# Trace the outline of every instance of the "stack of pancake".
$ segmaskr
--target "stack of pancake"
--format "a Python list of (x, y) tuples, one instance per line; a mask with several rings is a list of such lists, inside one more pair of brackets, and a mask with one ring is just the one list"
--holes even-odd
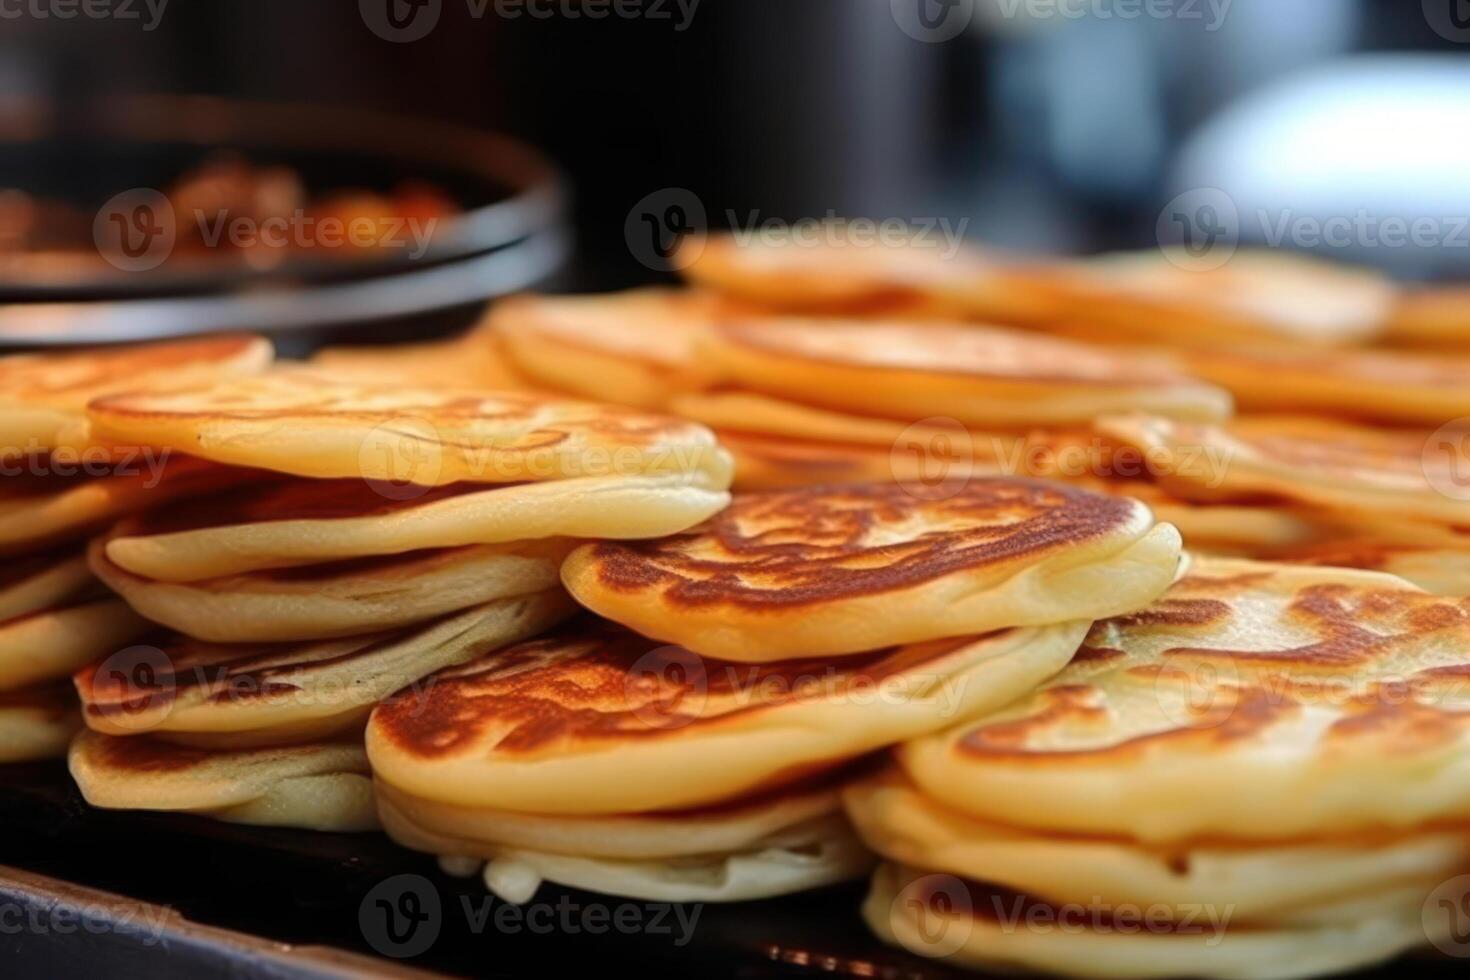
[(656, 901), (725, 901), (758, 898), (810, 888), (864, 873), (870, 861), (841, 816), (837, 788), (870, 753), (1001, 708), (1066, 666), (1094, 620), (1143, 608), (1174, 581), (1180, 561), (1180, 536), (1138, 503), (1054, 483), (978, 477), (924, 500), (891, 483), (738, 495), (729, 508), (698, 527), (654, 541), (586, 543), (569, 554), (561, 575), (572, 596), (593, 612), (552, 634), (451, 668), (374, 710), (366, 734), (385, 828), (400, 844), (441, 856), (447, 869), (482, 873), (488, 888), (509, 901), (527, 901), (543, 880)]
[(902, 745), (891, 768), (847, 790), (844, 801), (863, 838), (884, 858), (863, 910), (872, 929), (893, 943), (972, 967), (1100, 977), (1294, 977), (1349, 971), (1431, 941), (1449, 945), (1452, 924), (1429, 899), (1459, 902), (1463, 893), (1444, 890), (1470, 867), (1469, 699), (1460, 682), (1470, 664), (1470, 616), (1459, 599), (1441, 598), (1380, 572), (1200, 558), (1166, 595), (1144, 611), (1095, 624), (1071, 665), (1028, 695), (989, 715)]
[(719, 510), (729, 499), (730, 462), (707, 429), (669, 417), (530, 394), (390, 386), (299, 367), (283, 367), (258, 377), (179, 390), (146, 390), (95, 398), (87, 409), (94, 437), (166, 451), (183, 451), (237, 476), (238, 485), (212, 495), (131, 515), (93, 542), (87, 556), (94, 573), (140, 614), (167, 628), (76, 673), (88, 729), (71, 748), (71, 769), (88, 800), (99, 806), (189, 810), (229, 819), (328, 829), (360, 829), (376, 822), (361, 732), (373, 705), (435, 672), (537, 635), (572, 611), (557, 572), (576, 539), (634, 538), (678, 532)]
[(119, 351), (0, 357), (0, 554), (6, 567), (0, 573), (0, 763), (60, 756), (79, 724), (74, 695), (67, 680), (73, 670), (143, 634), (149, 625), (98, 583), (86, 565), (85, 537), (110, 521), (153, 502), (206, 491), (218, 484), (219, 474), (190, 460), (171, 460), (129, 444), (108, 445), (92, 437), (84, 410), (89, 400), (132, 383), (163, 388), (256, 373), (270, 364), (272, 349), (262, 341), (244, 337), (148, 346)]

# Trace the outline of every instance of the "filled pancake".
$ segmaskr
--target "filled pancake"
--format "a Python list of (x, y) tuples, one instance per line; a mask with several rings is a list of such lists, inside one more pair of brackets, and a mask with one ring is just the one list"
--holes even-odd
[(101, 437), (128, 444), (180, 449), (205, 459), (320, 479), (356, 478), (398, 485), (441, 486), (458, 482), (509, 483), (595, 476), (704, 475), (712, 482), (728, 481), (729, 461), (708, 430), (697, 424), (635, 410), (522, 392), (486, 392), (467, 389), (393, 387), (343, 380), (297, 367), (246, 380), (181, 391), (115, 395), (94, 400), (88, 409), (93, 430)]
[(483, 863), (482, 875), (489, 889), (507, 902), (528, 902), (544, 879), (583, 889), (656, 901), (742, 901), (809, 889), (864, 875), (873, 861), (842, 816), (836, 786), (820, 779), (811, 787), (799, 786), (750, 800), (738, 800), (721, 806), (665, 813), (578, 817), (521, 814), (452, 806), (409, 796), (380, 781), (377, 786), (380, 817), (390, 837), (406, 847), (439, 855), (450, 865)]
[(953, 966), (985, 971), (1023, 971), (1070, 977), (1168, 980), (1183, 976), (1232, 980), (1278, 980), (1344, 973), (1390, 959), (1425, 942), (1426, 930), (1421, 918), (1422, 895), (1409, 888), (1344, 907), (1331, 922), (1317, 925), (1249, 927), (1232, 922), (1228, 909), (1200, 902), (1200, 912), (1188, 925), (1171, 928), (1148, 916), (1152, 907), (1096, 910), (1074, 906), (1058, 907), (948, 875), (938, 875), (885, 863), (878, 869), (861, 914), (879, 938), (924, 957), (940, 957)]
[(261, 570), (464, 546), (502, 544), (561, 537), (586, 538), (656, 537), (688, 528), (721, 509), (728, 501), (727, 476), (715, 482), (699, 475), (604, 476), (500, 486), (464, 483), (431, 488), (399, 488), (403, 493), (361, 480), (261, 481), (233, 492), (149, 512), (111, 536), (105, 548), (108, 561), (135, 575), (162, 582), (189, 582)]
[(96, 540), (88, 556), (99, 578), (146, 618), (197, 639), (223, 643), (270, 642), (351, 636), (409, 625), (497, 599), (531, 594), (559, 587), (559, 564), (572, 545), (563, 539), (410, 552), (398, 555), (245, 573), (187, 583), (161, 582), (129, 574), (107, 559), (105, 538)]
[(821, 320), (786, 317), (746, 317), (721, 320), (708, 335), (704, 353), (721, 380), (760, 393), (834, 410), (912, 421), (938, 417), (977, 427), (1083, 424), (1098, 415), (1126, 411), (1147, 411), (1170, 417), (1207, 421), (1227, 417), (1232, 406), (1228, 393), (1178, 372), (1161, 360), (1018, 331), (964, 324), (903, 321)]
[(1392, 575), (1367, 571), (1200, 558), (1166, 595), (1147, 609), (1096, 624), (1071, 665), (1027, 696), (985, 718), (900, 746), (898, 760), (926, 796), (981, 819), (1057, 832), (1125, 836), (1152, 844), (1214, 836), (1255, 842), (1389, 830), (1470, 818), (1470, 699), (1462, 680), (1470, 668), (1470, 615), (1461, 599), (1431, 595)]
[(860, 484), (743, 495), (704, 525), (665, 539), (632, 543), (597, 542), (577, 548), (563, 565), (563, 580), (578, 601), (605, 617), (708, 656), (756, 663), (811, 655), (856, 653), (887, 645), (982, 633), (989, 630), (1097, 618), (1137, 608), (1163, 592), (1178, 571), (1180, 540), (1175, 528), (1156, 524), (1147, 508), (1136, 501), (1096, 494), (1058, 483), (1008, 478), (974, 478), (939, 487), (933, 499), (924, 499), (898, 484)]
[(83, 731), (71, 746), (68, 767), (88, 804), (105, 809), (155, 810), (192, 813), (227, 822), (341, 832), (368, 831), (378, 827), (367, 757), (357, 742), (320, 742), (273, 748), (238, 750), (209, 750), (169, 744), (145, 737), (121, 738)]
[(220, 748), (282, 744), (358, 731), (375, 703), (445, 667), (468, 661), (540, 633), (566, 615), (571, 605), (559, 589), (527, 596), (498, 600), (411, 627), (343, 639), (281, 644), (213, 644), (175, 635), (159, 635), (77, 672), (75, 681), (88, 727), (107, 735), (151, 733), (174, 742)]
[(519, 296), (496, 303), (487, 322), (518, 370), (541, 386), (600, 401), (654, 408), (663, 406), (675, 392), (700, 386), (701, 372), (695, 355), (697, 335), (711, 323), (720, 305), (711, 297), (692, 292), (649, 288), (602, 295), (572, 296)]
[(94, 447), (84, 412), (89, 401), (102, 395), (133, 390), (161, 391), (260, 373), (269, 366), (274, 356), (269, 342), (257, 337), (233, 336), (61, 353), (30, 354), (0, 357), (0, 458), (49, 452), (64, 447), (75, 451)]
[(82, 726), (75, 695), (69, 684), (63, 682), (48, 684), (0, 693), (0, 764), (15, 763), (62, 757), (75, 734)]
[(762, 792), (1005, 703), (1062, 668), (1087, 629), (1086, 621), (891, 648), (838, 659), (816, 658), (755, 666), (710, 660), (586, 617), (552, 634), (446, 671), (374, 710), (366, 737), (377, 777), (410, 795), (461, 806), (557, 815), (615, 814), (697, 807)]
[(1225, 425), (1197, 425), (1147, 416), (1127, 416), (1098, 420), (1098, 430), (1147, 454), (1158, 473), (1159, 482), (1170, 492), (1187, 499), (1209, 502), (1268, 499), (1290, 501), (1331, 512), (1470, 525), (1470, 495), (1455, 492), (1469, 461), (1458, 438), (1433, 438), (1423, 431), (1377, 429), (1311, 418), (1265, 416), (1239, 419)]

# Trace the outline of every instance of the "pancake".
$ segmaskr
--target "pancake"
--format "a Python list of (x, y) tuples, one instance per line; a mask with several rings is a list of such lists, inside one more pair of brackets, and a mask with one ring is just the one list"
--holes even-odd
[(961, 324), (902, 321), (820, 320), (785, 317), (723, 319), (710, 333), (704, 353), (722, 379), (757, 392), (838, 411), (910, 421), (938, 418), (981, 427), (1083, 424), (1098, 415), (1126, 411), (1147, 411), (1170, 417), (1208, 421), (1228, 417), (1232, 404), (1226, 392), (1177, 372), (1160, 361), (1024, 332)]
[(0, 764), (14, 763), (63, 757), (74, 734), (82, 727), (75, 695), (68, 684), (49, 684), (16, 691), (0, 692)]
[(819, 442), (717, 430), (721, 444), (731, 453), (735, 467), (734, 489), (739, 492), (755, 492), (842, 483), (879, 482), (895, 478), (890, 451), (867, 445)]
[(1116, 835), (1156, 844), (1214, 836), (1253, 842), (1362, 833), (1470, 818), (1470, 699), (1462, 680), (1470, 670), (1470, 613), (1460, 600), (1434, 596), (1388, 574), (1202, 557), (1160, 601), (1135, 614), (1096, 624), (1072, 664), (1028, 696), (986, 718), (901, 746), (896, 756), (926, 796), (980, 819), (1062, 833)]
[(165, 634), (78, 671), (74, 677), (88, 727), (110, 736), (149, 733), (180, 744), (226, 748), (283, 744), (358, 731), (375, 703), (449, 665), (460, 664), (541, 632), (565, 616), (571, 604), (558, 591), (498, 600), (413, 627), (344, 639), (285, 644), (220, 645)]
[(1441, 352), (1420, 354), (1374, 350), (1254, 351), (1243, 349), (1212, 349), (1183, 357), (1182, 363), (1190, 373), (1230, 390), (1241, 410), (1255, 412), (1313, 412), (1344, 417), (1381, 420), (1401, 424), (1424, 424), (1432, 429), (1451, 420), (1470, 415), (1470, 356), (1452, 357)]
[(1004, 478), (976, 478), (955, 485), (933, 499), (921, 499), (899, 484), (863, 484), (744, 495), (701, 527), (660, 540), (630, 543), (598, 542), (581, 546), (563, 563), (563, 582), (579, 602), (606, 618), (705, 655), (757, 663), (813, 655), (851, 654), (890, 645), (1119, 614), (1146, 605), (1172, 583), (1179, 564), (1180, 539), (1173, 527), (1155, 524), (1147, 508), (1135, 501), (1089, 493), (1060, 483)]
[(94, 397), (130, 390), (164, 391), (256, 374), (266, 369), (274, 356), (271, 346), (264, 338), (232, 336), (74, 352), (16, 355), (0, 358), (0, 458), (48, 452), (60, 448), (83, 449), (93, 444), (86, 425), (85, 408)]
[[(1062, 976), (1131, 980), (1187, 976), (1225, 980), (1280, 980), (1345, 973), (1381, 962), (1427, 942), (1420, 911), (1423, 899), (1407, 892), (1383, 897), (1372, 905), (1371, 914), (1345, 915), (1332, 924), (1313, 927), (1246, 927), (1229, 923), (1227, 909), (1209, 909), (1187, 928), (1168, 928), (1142, 918), (1148, 910), (1125, 910), (1129, 917), (1108, 924), (1106, 916), (1074, 907), (1059, 910), (945, 875), (934, 875), (886, 864), (879, 867), (861, 914), (879, 938), (924, 957), (940, 957), (953, 966), (992, 972), (1020, 970)], [(1100, 928), (1087, 927), (1097, 919), (1107, 924)]]
[(1422, 432), (1375, 429), (1322, 420), (1279, 417), (1242, 418), (1224, 426), (1195, 425), (1146, 416), (1103, 418), (1096, 423), (1099, 431), (1146, 453), (1162, 485), (1170, 492), (1187, 499), (1209, 502), (1270, 499), (1294, 502), (1332, 512), (1470, 525), (1470, 494), (1456, 493), (1462, 468), (1470, 464), (1458, 442), (1437, 442)]
[(1040, 833), (974, 819), (925, 797), (900, 773), (891, 771), (849, 787), (844, 794), (847, 810), (863, 839), (882, 857), (899, 865), (986, 882), (1055, 906), (1067, 905), (1154, 908), (1170, 921), (1183, 921), (1204, 901), (1230, 910), (1235, 921), (1260, 925), (1322, 921), (1321, 910), (1347, 899), (1411, 887), (1426, 896), (1440, 883), (1470, 866), (1470, 834), (1462, 827), (1396, 836), (1382, 835), (1240, 845), (1224, 841), (1199, 841), (1170, 846), (1146, 846), (1124, 839)]
[(12, 691), (41, 683), (65, 678), (78, 668), (113, 651), (148, 631), (150, 625), (123, 602), (95, 588), (46, 608), (0, 622), (0, 691)]
[(1202, 269), (1183, 251), (1151, 249), (1059, 264), (1035, 280), (1035, 288), (1047, 294), (1053, 314), (1046, 327), (1096, 342), (1157, 343), (1172, 347), (1228, 351), (1241, 345), (1314, 346), (1357, 343), (1381, 335), (1395, 299), (1394, 286), (1381, 274), (1277, 251), (1237, 251), (1224, 264)]
[(1470, 550), (1440, 549), (1391, 544), (1369, 539), (1324, 542), (1290, 550), (1279, 557), (1282, 561), (1314, 565), (1366, 569), (1386, 572), (1404, 579), (1429, 592), (1447, 596), (1470, 596)]
[(94, 587), (96, 581), (88, 567), (85, 555), (79, 550), (64, 548), (7, 561), (0, 569), (0, 623), (47, 610), (76, 597)]
[(398, 495), (361, 480), (260, 482), (232, 492), (164, 509), (155, 509), (119, 529), (106, 544), (106, 558), (120, 568), (140, 577), (163, 582), (189, 582), (255, 571), (444, 548), (511, 543), (561, 537), (588, 538), (658, 537), (688, 528), (722, 509), (730, 499), (723, 480), (711, 483), (702, 475), (670, 475), (593, 477), (496, 487), (463, 483)]
[(1387, 325), (1385, 340), (1393, 344), (1440, 349), (1447, 347), (1462, 347), (1470, 343), (1470, 287), (1448, 285), (1444, 286), (1423, 286), (1403, 291), (1395, 304)]
[(700, 386), (701, 374), (695, 355), (695, 338), (716, 316), (718, 301), (695, 292), (649, 288), (610, 294), (583, 296), (518, 296), (496, 303), (488, 319), (489, 328), (497, 335), (518, 370), (544, 387), (600, 401), (651, 408), (663, 406), (674, 392)]
[(473, 335), (452, 340), (407, 344), (327, 347), (316, 352), (309, 361), (310, 369), (339, 379), (364, 382), (437, 386), (503, 391), (525, 390), (531, 386), (511, 367), (492, 338)]
[(1158, 520), (1176, 526), (1190, 550), (1206, 549), (1213, 553), (1237, 554), (1242, 557), (1276, 555), (1283, 549), (1306, 545), (1330, 533), (1329, 526), (1296, 508), (1264, 502), (1231, 504), (1219, 503), (1201, 504), (1178, 498), (1157, 485), (1141, 480), (1082, 480), (1081, 484), (1090, 490), (1136, 499), (1146, 504)]
[(476, 810), (415, 799), (380, 781), (377, 788), (381, 820), (390, 836), (403, 846), (443, 856), (452, 863), (485, 862), (483, 877), (488, 887), (503, 900), (519, 903), (529, 901), (544, 879), (583, 889), (656, 901), (740, 901), (800, 891), (858, 877), (870, 870), (872, 861), (843, 817), (835, 786), (822, 784), (707, 809), (661, 814), (630, 814), (599, 817), (559, 817)]
[(146, 618), (194, 638), (219, 643), (277, 642), (351, 636), (409, 625), (494, 600), (540, 592), (559, 587), (559, 564), (572, 544), (562, 539), (504, 545), (473, 546), (241, 574), (190, 583), (160, 582), (132, 575), (107, 560), (104, 539), (92, 543), (88, 558), (100, 579)]
[(71, 746), (69, 761), (71, 774), (89, 804), (106, 809), (145, 810), (185, 812), (233, 823), (339, 832), (375, 830), (378, 826), (373, 800), (371, 778), (365, 754), (357, 743), (317, 743), (265, 749), (211, 751), (174, 745), (142, 737), (119, 738), (83, 731)]
[(1051, 316), (1053, 304), (1031, 286), (1024, 267), (972, 246), (952, 248), (913, 234), (900, 244), (878, 237), (868, 243), (836, 222), (817, 240), (778, 239), (757, 235), (744, 243), (731, 234), (687, 239), (679, 264), (691, 282), (754, 305), (775, 309), (821, 313), (863, 314), (902, 311), (905, 315), (950, 316), (1023, 324)]
[(202, 497), (238, 483), (250, 476), (249, 472), (214, 466), (182, 456), (158, 457), (148, 465), (129, 466), (126, 473), (100, 476), (29, 475), (0, 480), (0, 555), (13, 555), (76, 540), (125, 515), (149, 507), (159, 506), (186, 497)]
[(126, 394), (96, 399), (88, 410), (96, 434), (121, 443), (183, 449), (205, 459), (318, 479), (357, 478), (398, 485), (439, 486), (460, 482), (493, 483), (558, 480), (576, 477), (704, 473), (712, 482), (728, 479), (729, 461), (707, 429), (689, 422), (628, 409), (519, 392), (483, 392), (467, 389), (385, 387), (367, 382), (354, 383), (298, 368), (225, 384), (157, 394)]
[(366, 739), (377, 777), (405, 793), (459, 806), (556, 815), (618, 814), (700, 807), (764, 791), (1008, 702), (1062, 668), (1088, 625), (1073, 623), (881, 650), (857, 657), (796, 661), (755, 667), (707, 660), (606, 623), (584, 619), (548, 636), (435, 675), (431, 682), (375, 709)]

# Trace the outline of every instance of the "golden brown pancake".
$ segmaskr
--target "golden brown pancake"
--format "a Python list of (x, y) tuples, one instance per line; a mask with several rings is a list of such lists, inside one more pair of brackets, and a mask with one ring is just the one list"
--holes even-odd
[(188, 582), (261, 570), (480, 544), (501, 544), (559, 537), (590, 538), (653, 537), (688, 528), (721, 509), (730, 498), (723, 488), (713, 488), (704, 476), (663, 475), (638, 477), (593, 477), (503, 486), (460, 483), (433, 488), (387, 487), (358, 480), (259, 481), (234, 492), (152, 511), (117, 529), (106, 545), (106, 558), (127, 572), (157, 581)]
[(0, 622), (0, 691), (11, 691), (65, 678), (78, 668), (147, 632), (151, 625), (120, 600), (98, 587), (41, 609)]
[(1056, 832), (1126, 836), (1145, 842), (1176, 842), (1214, 836), (1243, 841), (1285, 840), (1407, 828), (1470, 817), (1470, 698), (1463, 681), (1470, 672), (1470, 611), (1462, 599), (1433, 596), (1391, 575), (1365, 571), (1203, 558), (1160, 601), (1140, 612), (1096, 624), (1073, 663), (1031, 695), (990, 716), (902, 746), (897, 757), (925, 795), (980, 819)]
[(128, 444), (180, 448), (202, 458), (319, 479), (351, 478), (438, 487), (458, 482), (497, 483), (558, 480), (576, 477), (703, 473), (714, 483), (728, 480), (729, 461), (705, 427), (664, 416), (528, 393), (381, 386), (335, 379), (301, 368), (230, 383), (158, 394), (136, 393), (100, 398), (91, 403), (88, 417), (100, 437)]
[(663, 406), (675, 392), (700, 386), (702, 373), (695, 355), (696, 336), (712, 322), (720, 306), (714, 298), (699, 293), (666, 289), (642, 289), (610, 294), (582, 296), (519, 296), (496, 303), (487, 322), (518, 369), (543, 387), (600, 401), (654, 408)]
[(1285, 501), (1306, 505), (1323, 512), (1470, 525), (1470, 492), (1460, 492), (1470, 463), (1458, 434), (1434, 436), (1423, 431), (1378, 429), (1319, 419), (1267, 416), (1242, 418), (1223, 426), (1196, 425), (1145, 416), (1102, 418), (1097, 424), (1098, 430), (1147, 454), (1161, 484), (1171, 493), (1195, 501)]
[(1384, 420), (1396, 424), (1422, 424), (1432, 428), (1470, 414), (1470, 357), (1366, 350), (1253, 351), (1238, 348), (1209, 350), (1183, 355), (1182, 364), (1192, 373), (1231, 391), (1242, 410), (1254, 412), (1311, 412), (1341, 417)]
[(934, 499), (922, 499), (909, 487), (892, 484), (860, 484), (743, 495), (704, 525), (658, 541), (584, 544), (563, 563), (563, 580), (576, 599), (597, 613), (651, 636), (725, 659), (760, 662), (812, 655), (856, 653), (888, 645), (1110, 615), (1136, 608), (1160, 594), (1173, 579), (1179, 562), (1179, 535), (1136, 501), (1099, 495), (1059, 483), (1007, 478), (978, 478), (935, 487)]
[(374, 710), (366, 739), (375, 774), (406, 794), (459, 806), (553, 815), (623, 814), (704, 806), (766, 791), (1008, 701), (1065, 665), (1087, 625), (1083, 622), (905, 646), (839, 659), (818, 658), (754, 666), (708, 660), (606, 623), (583, 619), (551, 635), (446, 671)]
[(267, 368), (273, 357), (272, 347), (264, 339), (246, 336), (231, 336), (75, 352), (19, 355), (0, 358), (0, 458), (48, 452), (61, 447), (80, 449), (92, 445), (85, 422), (85, 409), (90, 399), (127, 390), (162, 391), (259, 373)]
[(87, 802), (101, 808), (186, 812), (234, 823), (340, 832), (370, 831), (378, 827), (366, 754), (357, 742), (319, 742), (262, 749), (208, 750), (175, 745), (144, 737), (119, 738), (85, 731), (76, 737), (69, 754), (70, 771)]
[(825, 408), (908, 421), (942, 419), (983, 427), (1083, 424), (1098, 415), (1121, 411), (1149, 411), (1165, 416), (1208, 421), (1228, 416), (1232, 404), (1226, 392), (1177, 372), (1161, 361), (1019, 331), (951, 323), (744, 317), (723, 320), (711, 331), (705, 353), (721, 377), (750, 390)]
[(6, 561), (0, 568), (0, 623), (46, 610), (76, 597), (95, 586), (96, 580), (88, 568), (85, 555), (80, 549), (65, 547)]
[(1470, 596), (1470, 550), (1395, 544), (1369, 538), (1318, 542), (1287, 550), (1279, 557), (1282, 561), (1322, 566), (1354, 568), (1382, 571), (1405, 579), (1427, 591), (1446, 596)]
[(0, 693), (0, 764), (64, 757), (71, 738), (82, 725), (77, 706), (76, 697), (68, 683), (44, 685)]
[(223, 643), (274, 642), (352, 636), (409, 625), (497, 599), (535, 593), (558, 587), (560, 562), (573, 545), (564, 539), (434, 550), (254, 572), (188, 583), (167, 583), (132, 575), (106, 559), (104, 538), (92, 543), (88, 557), (99, 578), (146, 618), (197, 639)]
[(1400, 345), (1431, 348), (1462, 347), (1470, 343), (1470, 287), (1449, 285), (1445, 286), (1424, 286), (1403, 291), (1398, 298), (1388, 322), (1385, 340)]
[(177, 635), (159, 634), (75, 673), (87, 726), (104, 734), (131, 735), (147, 732), (175, 742), (221, 748), (282, 744), (357, 731), (376, 702), (448, 665), (459, 664), (543, 631), (568, 614), (571, 605), (558, 590), (495, 601), (411, 627), (344, 639), (282, 644), (211, 644)]
[(524, 390), (532, 387), (510, 365), (492, 338), (486, 335), (473, 334), (462, 338), (413, 344), (327, 347), (315, 353), (309, 362), (311, 369), (340, 379), (420, 386), (445, 386), (486, 390)]

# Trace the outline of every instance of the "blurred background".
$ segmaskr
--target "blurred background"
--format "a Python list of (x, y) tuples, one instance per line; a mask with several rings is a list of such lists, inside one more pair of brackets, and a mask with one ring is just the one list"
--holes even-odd
[[(662, 208), (671, 188), (687, 191), (711, 228), (832, 215), (947, 222), (973, 239), (1031, 250), (1079, 253), (1154, 246), (1180, 220), (1217, 220), (1243, 242), (1297, 248), (1384, 268), (1408, 280), (1458, 278), (1470, 265), (1470, 183), (1461, 178), (1470, 145), (1470, 5), (1458, 0), (683, 0), (368, 0), (302, 4), (296, 0), (208, 3), (150, 0), (0, 0), (0, 91), (16, 119), (84, 113), (106, 95), (168, 93), (367, 109), (503, 132), (540, 149), (559, 166), (570, 190), (573, 251), (550, 282), (561, 289), (608, 289), (670, 277), (628, 242), (630, 215), (649, 199)], [(88, 172), (87, 194), (101, 195), (108, 165), (81, 152), (38, 162), (17, 152), (12, 131), (5, 182), (41, 195), (67, 170)], [(403, 134), (382, 123), (365, 140), (391, 143)], [(119, 174), (117, 190), (135, 186), (136, 176)]]

